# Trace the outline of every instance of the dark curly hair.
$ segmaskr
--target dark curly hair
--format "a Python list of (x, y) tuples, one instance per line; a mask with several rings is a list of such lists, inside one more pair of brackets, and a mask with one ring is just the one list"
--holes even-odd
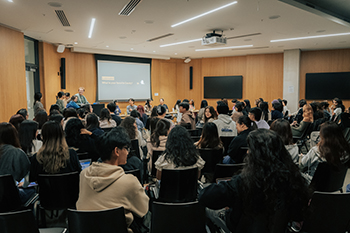
[(249, 133), (247, 140), (249, 150), (245, 159), (246, 164), (241, 173), (243, 187), (245, 208), (251, 212), (259, 213), (270, 210), (273, 211), (280, 209), (288, 209), (292, 217), (299, 215), (301, 210), (304, 210), (307, 206), (309, 198), (309, 193), (307, 185), (298, 168), (293, 162), (291, 157), (285, 147), (281, 138), (276, 132), (265, 129), (258, 129)]
[(125, 129), (131, 140), (134, 139), (136, 139), (136, 130), (137, 130), (134, 125), (134, 124), (136, 121), (134, 117), (129, 116), (127, 117), (121, 122), (120, 126), (124, 128), (125, 128)]
[(171, 131), (168, 136), (166, 144), (165, 155), (165, 160), (166, 160), (175, 164), (175, 167), (185, 166), (190, 166), (194, 165), (197, 161), (199, 157), (198, 151), (196, 149), (192, 141), (188, 132), (184, 127), (180, 126), (175, 126)]
[(153, 132), (152, 133), (150, 140), (153, 146), (158, 147), (159, 147), (160, 143), (159, 136), (167, 136), (167, 134), (169, 130), (171, 125), (169, 121), (165, 119), (160, 119), (157, 123), (155, 128)]

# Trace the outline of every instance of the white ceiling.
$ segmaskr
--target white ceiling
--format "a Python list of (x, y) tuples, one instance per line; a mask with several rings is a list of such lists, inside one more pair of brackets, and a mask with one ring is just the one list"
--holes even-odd
[[(129, 17), (117, 15), (129, 0), (16, 0), (12, 2), (5, 0), (0, 0), (0, 24), (20, 30), (27, 36), (43, 41), (55, 44), (74, 44), (74, 51), (160, 58), (180, 58), (189, 57), (193, 58), (233, 56), (251, 54), (276, 53), (291, 49), (311, 50), (328, 49), (350, 48), (350, 35), (324, 38), (272, 43), (270, 40), (298, 37), (350, 32), (350, 23), (340, 24), (332, 21), (323, 14), (316, 15), (314, 10), (309, 12), (278, 0), (237, 0), (238, 3), (216, 12), (176, 27), (172, 29), (171, 25), (229, 3), (234, 0), (143, 0)], [(227, 46), (253, 45), (252, 48), (220, 50), (216, 51), (195, 51), (195, 49), (209, 48), (205, 46), (201, 46), (201, 41), (167, 47), (160, 47), (160, 45), (200, 38), (214, 29), (222, 29), (226, 37), (231, 37), (256, 33), (261, 33), (261, 35), (251, 36), (228, 40)], [(322, 0), (323, 5), (332, 8), (328, 3), (333, 2), (338, 2), (343, 16), (345, 9), (350, 16), (350, 1), (338, 0)], [(63, 10), (71, 26), (63, 27), (54, 10)], [(91, 18), (96, 18), (95, 28), (89, 40), (88, 36)], [(146, 42), (149, 39), (169, 33), (174, 33), (174, 35), (151, 42)], [(48, 2), (59, 2), (62, 7), (51, 7)], [(276, 19), (268, 19), (273, 16), (280, 16)], [(312, 1), (314, 5), (318, 1)]]

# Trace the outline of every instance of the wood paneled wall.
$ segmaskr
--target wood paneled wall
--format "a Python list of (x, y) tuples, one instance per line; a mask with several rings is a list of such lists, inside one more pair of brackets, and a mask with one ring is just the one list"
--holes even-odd
[(8, 122), (11, 116), (15, 114), (20, 108), (27, 108), (26, 86), (25, 67), (24, 37), (23, 33), (1, 26), (0, 27), (0, 81), (1, 85), (0, 90), (0, 104), (1, 108), (0, 113), (0, 122)]
[[(311, 51), (301, 52), (300, 82), (300, 99), (305, 98), (305, 81), (306, 73), (311, 73), (334, 72), (350, 72), (350, 49), (341, 49), (339, 50), (331, 50)], [(342, 84), (336, 83), (330, 83), (329, 88), (335, 90), (337, 86)], [(346, 108), (350, 107), (350, 100), (342, 101)], [(331, 103), (331, 99), (327, 102)], [(317, 100), (320, 101), (325, 101), (323, 100)], [(350, 86), (349, 89), (350, 92)]]

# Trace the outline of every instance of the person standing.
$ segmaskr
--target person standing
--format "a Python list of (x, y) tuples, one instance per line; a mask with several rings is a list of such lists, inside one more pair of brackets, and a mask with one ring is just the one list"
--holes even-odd
[(83, 95), (85, 91), (85, 88), (83, 87), (79, 87), (78, 92), (78, 93), (74, 95), (78, 97), (77, 104), (80, 106), (87, 104), (89, 104), (89, 103), (84, 95)]
[(44, 109), (44, 107), (42, 103), (41, 104), (42, 93), (40, 92), (36, 92), (34, 96), (34, 107), (33, 105), (34, 111), (34, 116), (40, 111), (38, 110)]

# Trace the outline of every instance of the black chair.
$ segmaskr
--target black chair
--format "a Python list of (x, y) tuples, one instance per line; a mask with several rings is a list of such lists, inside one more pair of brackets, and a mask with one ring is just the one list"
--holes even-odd
[(315, 191), (324, 192), (333, 192), (338, 191), (342, 192), (342, 188), (344, 183), (344, 181), (348, 168), (345, 164), (342, 164), (337, 168), (333, 166), (326, 162), (320, 162), (317, 167), (314, 175), (310, 184), (310, 188)]
[(36, 222), (33, 213), (30, 209), (26, 209), (28, 210), (23, 210), (15, 212), (0, 213), (0, 232), (3, 233), (38, 233), (45, 233), (56, 232), (54, 233), (62, 232), (62, 233), (66, 232), (66, 229), (62, 228), (52, 228), (40, 229), (40, 232), (36, 224)]
[(131, 141), (131, 145), (130, 152), (131, 156), (135, 156), (141, 159), (142, 159), (141, 157), (139, 143), (138, 144), (138, 139), (132, 139)]
[(221, 136), (220, 138), (223, 144), (224, 148), (224, 153), (228, 154), (227, 153), (228, 149), (231, 142), (234, 138), (234, 136)]
[(201, 170), (202, 174), (207, 173), (214, 173), (216, 165), (217, 164), (222, 162), (223, 156), (223, 150), (221, 149), (216, 149), (200, 148), (199, 151), (201, 157), (205, 162), (204, 168)]
[(128, 233), (127, 228), (124, 209), (122, 206), (117, 208), (104, 210), (92, 211), (77, 211), (79, 210), (68, 209), (68, 225), (69, 233), (94, 233), (98, 232), (119, 233)]
[(198, 129), (187, 129), (188, 133), (189, 131), (190, 136), (200, 136), (199, 131)]
[(192, 142), (194, 143), (200, 140), (201, 136), (191, 136)]
[(161, 154), (163, 154), (164, 151), (153, 151), (152, 156), (152, 163), (151, 176), (155, 177), (156, 175), (156, 171), (157, 171), (155, 167), (155, 163)]
[(141, 178), (141, 174), (140, 169), (137, 169), (133, 170), (125, 171), (125, 174), (131, 174), (135, 176), (136, 178), (137, 176), (137, 178), (141, 184), (142, 185), (143, 183)]
[(310, 205), (302, 227), (302, 232), (319, 233), (342, 233), (346, 232), (350, 230), (349, 224), (350, 220), (350, 193), (329, 193), (319, 192), (315, 191), (311, 200)]
[(151, 233), (165, 233), (163, 232), (172, 233), (206, 233), (205, 222), (206, 221), (205, 214), (205, 207), (201, 205), (197, 202), (181, 203), (167, 203), (153, 202), (153, 207), (151, 229)]
[[(48, 210), (62, 210), (70, 208), (75, 208), (76, 203), (78, 199), (79, 193), (79, 172), (71, 172), (73, 173), (53, 174), (39, 174), (38, 177), (40, 204), (37, 210), (38, 212), (40, 209), (40, 214), (43, 227), (46, 227), (45, 209)], [(36, 215), (39, 216), (39, 214)]]
[(300, 137), (296, 136), (293, 136), (293, 142), (297, 144), (299, 149), (299, 153), (303, 152), (302, 151), (302, 147), (304, 146), (308, 152), (309, 150), (308, 146), (307, 148), (307, 143), (308, 137), (311, 133), (311, 129), (313, 128), (313, 123), (312, 123), (308, 125), (305, 130)]
[(90, 157), (88, 152), (83, 152), (81, 153), (77, 153), (79, 160), (82, 160), (91, 159), (91, 155)]
[(161, 181), (158, 201), (163, 202), (179, 203), (180, 202), (188, 202), (193, 201), (197, 199), (198, 172), (198, 168), (192, 168), (188, 169), (162, 169)]
[(239, 164), (216, 164), (215, 170), (214, 173), (214, 181), (219, 178), (224, 178), (231, 177), (236, 174), (244, 167), (245, 163), (241, 163)]

